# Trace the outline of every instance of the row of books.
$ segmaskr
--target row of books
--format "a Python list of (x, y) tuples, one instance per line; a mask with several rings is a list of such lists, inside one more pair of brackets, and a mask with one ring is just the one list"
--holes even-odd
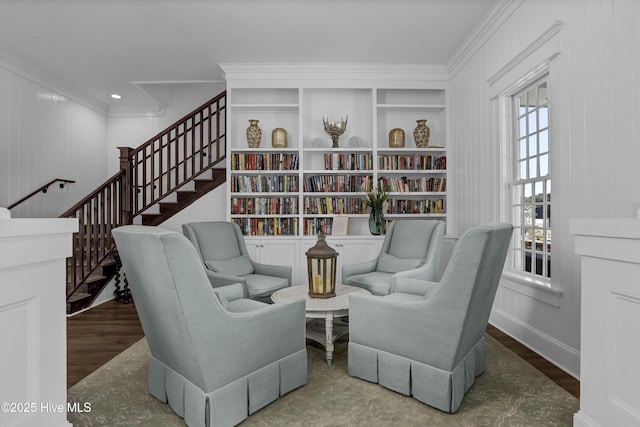
[(442, 214), (446, 213), (446, 199), (414, 200), (397, 199), (389, 198), (385, 204), (384, 210), (385, 214)]
[(446, 178), (434, 177), (422, 177), (413, 179), (405, 177), (400, 177), (396, 178), (392, 177), (379, 177), (378, 182), (378, 187), (388, 192), (442, 192), (446, 191)]
[(328, 236), (332, 235), (333, 227), (333, 218), (305, 218), (303, 221), (303, 235), (319, 235), (321, 232)]
[(298, 176), (294, 175), (285, 175), (253, 176), (255, 175), (246, 176), (231, 175), (230, 190), (232, 192), (299, 192)]
[(342, 175), (314, 175), (305, 177), (303, 185), (305, 192), (368, 192), (372, 190), (372, 176), (368, 175), (350, 175), (346, 176)]
[(304, 202), (304, 213), (309, 214), (359, 214), (366, 213), (367, 206), (365, 200), (361, 198), (339, 197), (305, 197)]
[(270, 198), (262, 197), (255, 198), (249, 197), (231, 197), (231, 214), (267, 215), (272, 214), (298, 214), (298, 197), (274, 197)]
[(231, 170), (297, 170), (299, 159), (298, 153), (283, 153), (277, 152), (275, 153), (232, 153), (231, 160)]
[(254, 236), (258, 236), (262, 235), (269, 236), (276, 236), (280, 235), (285, 236), (293, 236), (298, 235), (298, 218), (231, 218), (231, 221), (239, 225), (243, 235)]
[(325, 170), (373, 170), (373, 156), (369, 153), (324, 153), (324, 166)]
[(386, 170), (446, 170), (446, 155), (438, 156), (420, 154), (404, 155), (396, 154), (398, 155), (378, 155), (378, 168)]

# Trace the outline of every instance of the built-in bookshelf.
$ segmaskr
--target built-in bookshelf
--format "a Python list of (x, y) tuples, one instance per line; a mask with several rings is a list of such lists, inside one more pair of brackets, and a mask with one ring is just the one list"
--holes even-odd
[[(366, 194), (378, 186), (388, 192), (385, 214), (388, 220), (400, 218), (434, 218), (447, 220), (447, 191), (446, 80), (428, 80), (415, 84), (415, 75), (410, 78), (400, 84), (392, 77), (387, 81), (370, 80), (369, 87), (360, 80), (355, 87), (330, 86), (337, 80), (283, 78), (278, 80), (269, 75), (250, 84), (245, 75), (228, 81), (227, 148), (229, 192), (227, 212), (229, 220), (238, 223), (245, 235), (274, 236), (314, 236), (321, 231), (331, 236), (334, 216), (346, 217), (348, 236), (369, 236)], [(331, 137), (323, 130), (325, 120), (347, 120), (346, 130), (339, 140), (339, 148), (332, 148)], [(417, 120), (426, 120), (431, 132), (429, 148), (417, 147), (412, 137)], [(262, 129), (262, 140), (259, 148), (248, 148), (246, 132), (250, 120), (259, 120), (258, 126)], [(276, 128), (285, 128), (288, 136), (286, 148), (273, 148), (270, 133)], [(400, 127), (405, 133), (405, 147), (389, 147), (389, 130)]]
[(446, 148), (433, 148), (419, 149), (390, 150), (380, 150), (378, 154), (378, 175), (377, 186), (388, 192), (388, 198), (384, 211), (388, 219), (406, 216), (428, 217), (442, 219), (446, 218), (447, 209), (446, 188)]

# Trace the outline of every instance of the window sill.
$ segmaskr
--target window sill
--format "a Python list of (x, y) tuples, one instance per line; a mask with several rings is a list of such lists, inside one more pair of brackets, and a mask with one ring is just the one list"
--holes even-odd
[(510, 272), (504, 272), (499, 285), (511, 290), (543, 302), (555, 307), (560, 307), (560, 301), (563, 294), (563, 291), (557, 289), (551, 288), (547, 282), (541, 280), (537, 280), (526, 277)]

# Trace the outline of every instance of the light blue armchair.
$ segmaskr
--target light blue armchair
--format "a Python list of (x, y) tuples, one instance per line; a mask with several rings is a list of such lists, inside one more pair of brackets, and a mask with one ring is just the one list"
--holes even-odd
[(354, 295), (350, 296), (350, 311), (348, 359), (348, 370), (350, 375), (379, 384), (397, 392), (408, 395), (445, 412), (456, 412), (469, 388), (473, 385), (476, 376), (484, 372), (486, 363), (484, 335), (508, 249), (513, 228), (510, 224), (493, 224), (475, 227), (465, 232), (455, 246), (450, 260), (440, 283), (399, 277), (394, 280), (390, 296)]
[[(305, 344), (305, 301), (269, 305), (257, 301), (240, 298), (229, 301), (211, 286), (204, 269), (192, 244), (181, 234), (147, 226), (123, 226), (113, 230), (113, 234), (151, 353), (148, 371), (148, 389), (150, 394), (169, 405), (190, 426), (228, 426), (235, 425), (282, 395), (305, 384), (307, 380), (307, 356)], [(231, 284), (230, 288), (238, 288), (239, 284)]]
[(215, 284), (221, 284), (242, 283), (246, 289), (248, 298), (268, 302), (272, 293), (279, 289), (290, 286), (292, 281), (292, 266), (262, 264), (252, 260), (247, 251), (245, 242), (240, 228), (236, 223), (221, 221), (212, 221), (210, 222), (195, 222), (183, 224), (183, 233), (193, 244), (198, 252), (200, 258), (207, 269), (207, 274)]
[(380, 252), (377, 258), (371, 261), (343, 266), (342, 271), (342, 284), (367, 288), (373, 295), (386, 295), (390, 292), (392, 281), (401, 277), (433, 281), (438, 279), (442, 241), (444, 233), (444, 222), (429, 220), (397, 220), (392, 223), (387, 232)]

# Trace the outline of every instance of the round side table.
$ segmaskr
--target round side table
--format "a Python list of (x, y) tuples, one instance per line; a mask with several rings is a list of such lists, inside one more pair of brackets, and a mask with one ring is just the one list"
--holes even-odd
[(308, 285), (298, 285), (281, 289), (272, 294), (271, 298), (275, 302), (282, 302), (306, 300), (306, 310), (305, 317), (308, 319), (306, 333), (307, 338), (319, 343), (325, 347), (327, 363), (331, 365), (335, 341), (348, 332), (348, 324), (334, 324), (334, 319), (348, 316), (349, 304), (349, 294), (355, 293), (370, 294), (366, 289), (347, 285), (336, 285), (336, 297), (324, 299), (308, 297)]

